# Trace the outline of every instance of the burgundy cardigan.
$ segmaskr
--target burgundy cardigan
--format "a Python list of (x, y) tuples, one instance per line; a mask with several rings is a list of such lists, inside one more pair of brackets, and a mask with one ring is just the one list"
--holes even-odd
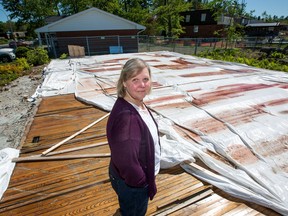
[(131, 104), (122, 98), (118, 98), (113, 107), (108, 120), (106, 129), (108, 142), (111, 152), (111, 158), (110, 167), (120, 178), (124, 180), (126, 184), (132, 187), (144, 187), (148, 184), (149, 198), (152, 200), (157, 191), (155, 180), (155, 158), (154, 141), (148, 128), (138, 112)]

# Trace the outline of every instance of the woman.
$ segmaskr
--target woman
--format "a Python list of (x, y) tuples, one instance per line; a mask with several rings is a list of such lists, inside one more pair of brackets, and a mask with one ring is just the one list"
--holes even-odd
[(135, 215), (140, 216), (145, 214), (147, 210), (149, 197), (152, 200), (157, 191), (155, 181), (155, 175), (159, 172), (160, 166), (160, 149), (158, 131), (157, 125), (152, 115), (143, 102), (144, 97), (150, 92), (152, 83), (151, 78), (151, 71), (149, 65), (141, 59), (134, 58), (127, 61), (122, 70), (117, 85), (117, 93), (118, 97), (112, 109), (107, 125), (107, 137), (111, 153), (111, 159), (109, 169), (109, 174), (112, 186), (117, 194), (120, 207), (120, 212), (123, 216), (130, 215)]

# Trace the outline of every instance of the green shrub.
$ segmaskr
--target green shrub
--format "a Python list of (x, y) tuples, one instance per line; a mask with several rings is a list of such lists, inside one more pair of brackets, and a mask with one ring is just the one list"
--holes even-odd
[(47, 50), (44, 49), (40, 47), (36, 48), (32, 50), (29, 50), (27, 53), (27, 59), (28, 63), (33, 65), (34, 66), (41, 65), (45, 64), (49, 62), (49, 58)]
[(285, 54), (281, 53), (275, 51), (275, 52), (272, 53), (270, 57), (277, 59), (284, 59), (285, 58)]
[(0, 86), (2, 86), (16, 79), (20, 76), (21, 76), (22, 70), (23, 72), (23, 67), (15, 64), (6, 64), (4, 65), (0, 65)]
[(20, 46), (19, 48), (18, 46), (15, 53), (17, 58), (27, 58), (27, 53), (30, 49), (27, 47)]
[(232, 62), (237, 62), (260, 68), (262, 68), (287, 72), (288, 66), (283, 63), (281, 63), (281, 60), (287, 59), (287, 55), (283, 53), (276, 52), (272, 53), (269, 57), (265, 52), (254, 51), (246, 49), (245, 50), (237, 49), (216, 49), (213, 51), (205, 51), (200, 53), (199, 56), (201, 57), (208, 58), (216, 60), (220, 60)]
[(63, 59), (67, 59), (68, 58), (68, 54), (66, 53), (62, 53), (60, 57), (58, 58)]
[(1, 38), (0, 40), (0, 44), (8, 44), (8, 40), (4, 38)]
[(31, 66), (28, 62), (26, 58), (17, 58), (15, 62), (13, 63), (16, 64), (18, 66), (23, 68), (23, 70), (27, 70), (31, 69)]

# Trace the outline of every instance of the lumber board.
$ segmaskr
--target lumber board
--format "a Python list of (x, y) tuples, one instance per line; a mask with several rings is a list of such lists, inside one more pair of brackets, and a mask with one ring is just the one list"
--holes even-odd
[(193, 197), (175, 206), (164, 211), (161, 211), (161, 213), (156, 213), (152, 215), (162, 216), (165, 216), (170, 214), (182, 208), (183, 208), (204, 198), (207, 196), (211, 195), (214, 192), (210, 189)]
[[(68, 141), (64, 144), (61, 146), (67, 146), (67, 145), (81, 142), (81, 144), (91, 143), (89, 142), (98, 140), (99, 142), (103, 142), (101, 141), (106, 140), (106, 133), (101, 133), (103, 134), (96, 134), (89, 136), (85, 136), (80, 138), (78, 137)], [(55, 144), (47, 144), (42, 141), (36, 144), (30, 143), (26, 144), (26, 147), (22, 148), (20, 152), (22, 154), (26, 154), (31, 153), (45, 149), (52, 147)], [(55, 142), (53, 139), (53, 143), (57, 142), (61, 139), (57, 139)], [(49, 142), (51, 142), (50, 139)]]
[(107, 113), (107, 114), (98, 119), (85, 127), (79, 131), (73, 134), (67, 138), (60, 142), (43, 152), (42, 151), (42, 155), (45, 155), (57, 148), (61, 145), (75, 137), (88, 129), (101, 121), (106, 118), (111, 114), (109, 113)]
[(19, 162), (36, 161), (41, 161), (58, 160), (67, 160), (72, 159), (89, 158), (105, 157), (109, 157), (112, 155), (109, 153), (105, 153), (107, 154), (81, 154), (73, 155), (55, 156), (45, 156), (47, 157), (41, 156), (36, 156), (24, 157), (16, 158), (12, 159), (12, 162)]
[[(1, 202), (1, 206), (6, 205), (6, 203), (12, 202), (17, 199), (22, 198), (26, 199), (37, 196), (41, 196), (44, 194), (56, 193), (59, 190), (64, 190), (68, 188), (72, 188), (79, 185), (83, 185), (92, 182), (99, 183), (103, 182), (108, 181), (107, 166), (108, 160), (102, 162), (103, 166), (98, 168), (93, 167), (89, 168), (90, 170), (83, 171), (80, 166), (62, 173), (61, 171), (48, 173), (46, 176), (40, 175), (33, 175), (29, 176), (31, 181), (26, 180), (20, 184), (14, 185), (14, 187), (10, 189), (5, 197)], [(24, 195), (21, 193), (16, 193), (19, 191), (25, 192)], [(103, 165), (106, 164), (106, 166)]]

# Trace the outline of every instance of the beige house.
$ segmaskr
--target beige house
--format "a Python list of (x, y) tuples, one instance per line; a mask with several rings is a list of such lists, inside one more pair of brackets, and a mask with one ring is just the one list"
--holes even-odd
[(84, 47), (86, 55), (90, 55), (114, 53), (129, 53), (138, 51), (138, 39), (137, 35), (141, 32), (145, 30), (146, 27), (104, 11), (94, 7), (78, 13), (61, 19), (44, 26), (35, 30), (37, 34), (40, 45), (45, 44), (48, 46), (49, 51), (57, 57), (63, 53), (68, 53), (68, 45), (76, 45)]

